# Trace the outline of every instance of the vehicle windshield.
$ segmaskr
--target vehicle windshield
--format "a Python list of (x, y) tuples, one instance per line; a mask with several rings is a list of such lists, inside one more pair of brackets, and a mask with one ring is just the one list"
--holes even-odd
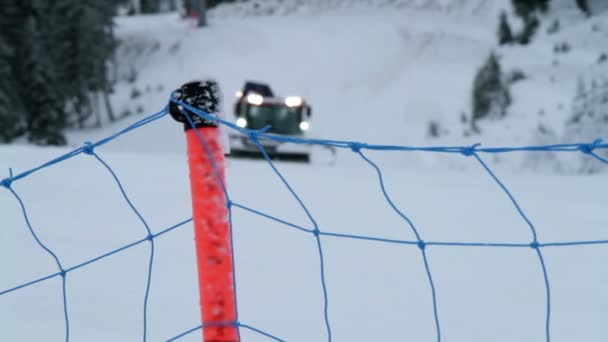
[(249, 129), (256, 130), (261, 129), (268, 125), (271, 126), (269, 133), (284, 134), (288, 135), (301, 134), (299, 126), (301, 122), (301, 108), (297, 107), (289, 107), (282, 105), (270, 105), (266, 104), (259, 106), (249, 106), (248, 110), (246, 114), (247, 126)]

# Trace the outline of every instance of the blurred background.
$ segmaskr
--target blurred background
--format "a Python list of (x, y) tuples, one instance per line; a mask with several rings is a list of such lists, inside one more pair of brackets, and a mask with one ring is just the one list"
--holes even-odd
[[(38, 1), (34, 0), (5, 0), (0, 7), (0, 142), (43, 145), (79, 145), (86, 137), (95, 138), (163, 108), (171, 91), (188, 80), (210, 77), (218, 80), (224, 93), (223, 115), (234, 120), (233, 95), (247, 80), (269, 84), (280, 96), (298, 95), (314, 108), (310, 136), (402, 145), (468, 144), (478, 142), (496, 145), (589, 142), (608, 134), (608, 2), (601, 0), (193, 0)], [(517, 166), (593, 172), (601, 166), (567, 162), (538, 154), (531, 160), (518, 160)]]
[[(94, 148), (105, 163), (71, 150), (112, 135), (166, 108), (172, 91), (191, 80), (215, 79), (221, 88), (219, 116), (239, 126), (257, 130), (271, 122), (275, 134), (399, 146), (519, 146), (591, 142), (608, 136), (608, 0), (1, 0), (0, 5), (0, 183), (0, 245), (0, 341), (16, 341), (110, 341), (167, 340), (191, 330), (181, 341), (201, 341), (198, 284), (191, 222), (158, 236), (155, 253), (140, 219), (144, 217), (155, 235), (192, 216), (184, 130), (167, 115)], [(556, 341), (605, 341), (608, 293), (606, 201), (608, 165), (581, 152), (478, 153), (505, 188), (474, 159), (459, 154), (361, 150), (377, 169), (348, 147), (334, 151), (318, 146), (305, 150), (286, 145), (268, 144), (265, 151), (293, 153), (306, 163), (229, 160), (226, 175), (231, 201), (281, 220), (274, 221), (237, 206), (231, 207), (240, 321), (290, 341), (440, 341), (477, 341)], [(424, 260), (417, 246), (336, 237), (340, 235), (428, 242)], [(317, 239), (282, 222), (328, 233), (322, 237), (324, 261), (320, 261)], [(227, 130), (231, 151), (253, 147), (233, 130)], [(520, 244), (512, 248), (465, 247), (462, 242)], [(69, 271), (66, 278), (59, 278), (58, 264), (38, 242), (46, 244)], [(269, 340), (242, 327), (244, 342)], [(40, 165), (61, 155), (70, 157), (60, 163)], [(560, 243), (533, 250), (530, 243)], [(606, 149), (595, 149), (597, 156), (608, 158)]]

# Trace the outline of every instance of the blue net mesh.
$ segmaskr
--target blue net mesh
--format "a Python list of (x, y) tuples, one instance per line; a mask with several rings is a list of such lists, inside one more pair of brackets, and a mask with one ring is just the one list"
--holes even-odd
[[(536, 228), (509, 189), (490, 168), (479, 155), (525, 151), (530, 152), (581, 153), (608, 165), (608, 159), (601, 156), (597, 151), (608, 149), (608, 144), (603, 144), (601, 138), (589, 143), (563, 144), (539, 146), (482, 148), (479, 144), (470, 146), (456, 146), (422, 147), (377, 145), (348, 141), (305, 139), (267, 134), (267, 128), (255, 131), (239, 127), (232, 123), (210, 115), (186, 104), (170, 99), (205, 119), (217, 121), (222, 125), (245, 134), (257, 146), (273, 171), (307, 215), (312, 227), (304, 227), (233, 201), (225, 188), (232, 232), (232, 211), (236, 209), (246, 211), (285, 225), (300, 232), (314, 236), (319, 258), (320, 282), (323, 292), (324, 308), (323, 312), (327, 341), (332, 341), (332, 327), (329, 312), (329, 299), (324, 258), (323, 237), (376, 241), (389, 244), (400, 244), (420, 251), (428, 280), (428, 287), (431, 292), (436, 341), (442, 341), (441, 318), (438, 313), (438, 303), (432, 270), (427, 257), (429, 247), (444, 247), (449, 246), (497, 248), (533, 249), (538, 258), (538, 269), (543, 275), (546, 298), (545, 341), (551, 341), (551, 295), (550, 276), (547, 270), (543, 253), (544, 248), (608, 244), (608, 240), (573, 241), (544, 243), (537, 238)], [(13, 196), (18, 203), (31, 236), (39, 247), (44, 250), (57, 266), (57, 272), (0, 291), (0, 296), (4, 296), (36, 284), (57, 278), (62, 280), (61, 290), (65, 327), (65, 341), (70, 341), (70, 325), (69, 304), (66, 284), (70, 272), (90, 265), (111, 256), (143, 244), (149, 244), (146, 285), (143, 290), (143, 314), (142, 340), (147, 342), (148, 306), (155, 256), (154, 252), (156, 239), (190, 223), (191, 217), (156, 233), (152, 232), (146, 220), (131, 201), (119, 177), (110, 165), (96, 152), (96, 148), (163, 117), (168, 114), (168, 108), (137, 122), (117, 133), (93, 143), (86, 142), (83, 146), (34, 168), (15, 175), (11, 172), (10, 176), (1, 181), (0, 185)], [(508, 198), (521, 218), (530, 229), (530, 243), (437, 242), (425, 240), (422, 234), (404, 212), (397, 207), (387, 192), (381, 168), (366, 155), (366, 151), (419, 151), (462, 155), (475, 160)], [(27, 206), (13, 186), (14, 182), (25, 180), (34, 173), (42, 172), (46, 168), (83, 154), (91, 156), (111, 175), (120, 191), (124, 202), (141, 222), (142, 238), (70, 267), (65, 267), (51, 246), (42, 241), (30, 221)], [(375, 170), (384, 197), (389, 205), (409, 226), (416, 240), (402, 240), (360, 235), (325, 232), (320, 229), (314, 217), (302, 199), (275, 165), (260, 142), (260, 138), (292, 143), (320, 145), (343, 149), (349, 149)], [(285, 340), (270, 333), (239, 321), (237, 312), (237, 320), (233, 322), (216, 322), (210, 325), (226, 325), (248, 330), (276, 341)], [(205, 328), (200, 325), (174, 335), (166, 341), (174, 341)], [(200, 142), (206, 147), (207, 142), (199, 135)], [(237, 268), (235, 281), (239, 278)]]

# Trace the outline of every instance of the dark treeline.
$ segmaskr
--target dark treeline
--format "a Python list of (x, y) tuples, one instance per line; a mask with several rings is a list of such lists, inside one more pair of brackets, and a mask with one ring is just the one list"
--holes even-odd
[(533, 15), (535, 11), (539, 11), (544, 12), (548, 10), (550, 0), (512, 0), (513, 7), (516, 14), (522, 18), (526, 19)]
[(112, 63), (117, 44), (113, 31), (113, 19), (119, 8), (128, 9), (130, 13), (153, 13), (196, 8), (203, 10), (231, 0), (14, 0), (2, 0), (0, 7), (0, 143), (10, 142), (19, 138), (25, 138), (32, 143), (44, 145), (62, 145), (66, 143), (64, 132), (67, 128), (82, 128), (88, 126), (101, 126), (103, 111), (110, 122), (115, 120), (108, 95), (112, 90), (109, 68), (114, 67)]
[(118, 1), (51, 0), (3, 0), (0, 10), (0, 142), (9, 142), (24, 135), (32, 143), (55, 145), (65, 144), (64, 129), (68, 127), (82, 127), (96, 111), (94, 105), (97, 96), (107, 96), (111, 86), (108, 77), (108, 63), (116, 45), (112, 32), (113, 18)]
[(134, 0), (130, 2), (130, 14), (149, 13), (157, 13), (163, 11), (174, 11), (178, 9), (183, 10), (185, 15), (189, 14), (193, 8), (206, 8), (208, 9), (213, 8), (220, 4), (236, 2), (238, 0)]

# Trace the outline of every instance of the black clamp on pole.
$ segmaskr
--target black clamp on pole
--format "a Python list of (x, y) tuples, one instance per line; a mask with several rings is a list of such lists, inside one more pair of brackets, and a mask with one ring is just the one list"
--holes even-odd
[[(172, 98), (178, 101), (200, 110), (212, 116), (217, 116), (220, 110), (221, 102), (221, 92), (218, 84), (215, 80), (191, 81), (183, 85), (172, 93)], [(170, 101), (169, 106), (169, 110), (170, 114), (175, 120), (184, 124), (184, 129), (187, 130), (192, 128), (209, 127), (217, 127), (219, 123), (215, 120), (205, 118), (195, 113), (174, 101)]]

